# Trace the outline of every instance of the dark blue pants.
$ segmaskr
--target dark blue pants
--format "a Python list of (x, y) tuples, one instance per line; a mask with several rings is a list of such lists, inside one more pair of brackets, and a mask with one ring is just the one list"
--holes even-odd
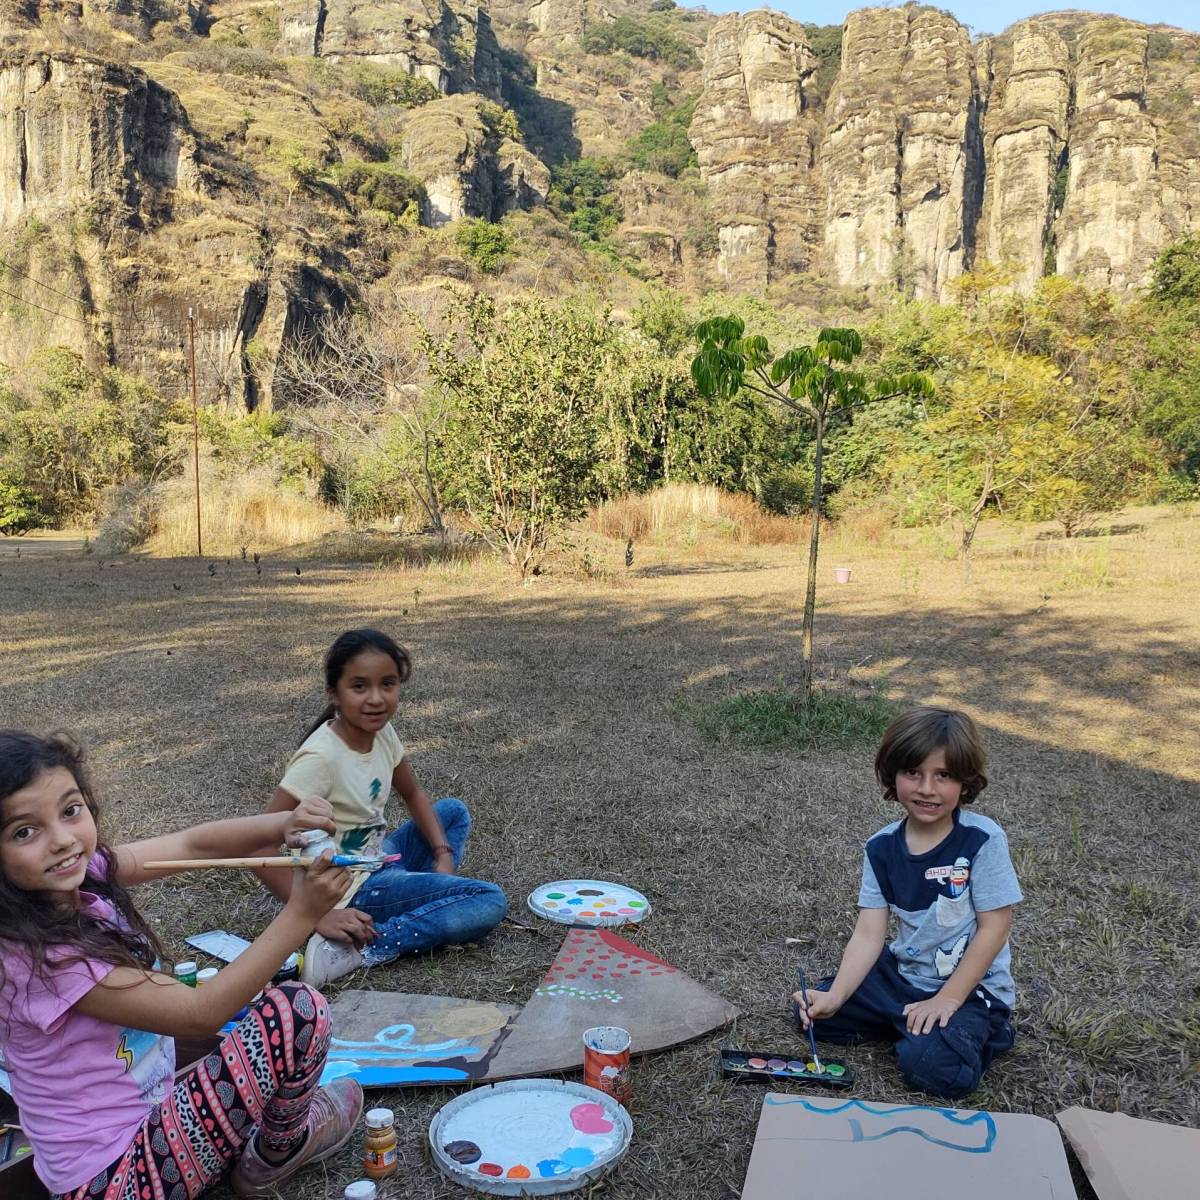
[[(839, 1044), (855, 1044), (866, 1041), (893, 1041), (899, 1069), (908, 1087), (939, 1097), (955, 1099), (967, 1096), (977, 1087), (990, 1061), (1013, 1046), (1015, 1035), (1009, 1020), (1009, 1010), (979, 987), (973, 992), (945, 1026), (924, 1034), (909, 1034), (903, 1010), (907, 1004), (928, 999), (933, 994), (917, 988), (902, 977), (893, 954), (886, 947), (862, 984), (834, 1016), (814, 1022), (816, 1039)], [(816, 986), (827, 992), (834, 979), (830, 975)]]

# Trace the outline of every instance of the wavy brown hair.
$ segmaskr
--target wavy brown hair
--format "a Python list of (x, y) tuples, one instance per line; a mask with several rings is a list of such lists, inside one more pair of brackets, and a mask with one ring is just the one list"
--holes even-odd
[[(96, 846), (103, 863), (102, 876), (88, 875), (87, 888), (112, 903), (123, 926), (119, 929), (82, 912), (58, 906), (42, 894), (21, 889), (8, 880), (0, 866), (0, 943), (6, 953), (28, 954), (32, 969), (49, 983), (46, 965), (52, 951), (55, 968), (89, 960), (142, 969), (152, 968), (162, 952), (159, 942), (118, 880), (116, 854), (100, 840)], [(29, 786), (45, 771), (62, 768), (71, 773), (98, 827), (99, 808), (86, 767), (83, 749), (69, 736), (58, 734), (43, 737), (20, 730), (0, 729), (0, 808), (14, 794)], [(0, 953), (0, 989), (4, 984), (3, 957)]]
[(950, 775), (962, 784), (961, 802), (968, 805), (987, 787), (988, 781), (983, 772), (987, 757), (978, 729), (969, 715), (958, 711), (921, 705), (904, 712), (891, 723), (885, 732), (875, 760), (875, 772), (887, 799), (896, 800), (895, 778), (899, 771), (919, 766), (930, 753), (943, 748)]

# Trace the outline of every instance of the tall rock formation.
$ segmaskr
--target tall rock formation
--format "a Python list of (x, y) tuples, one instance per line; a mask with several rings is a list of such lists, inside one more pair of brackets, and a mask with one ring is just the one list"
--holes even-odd
[(720, 246), (717, 271), (734, 286), (753, 286), (767, 281), (773, 271), (810, 269), (819, 245), (824, 202), (816, 151), (820, 132), (819, 116), (809, 94), (818, 63), (800, 25), (771, 11), (723, 17), (711, 30), (704, 64), (703, 89), (689, 129), (703, 176), (709, 186)]
[(759, 287), (786, 269), (809, 269), (817, 246), (822, 273), (848, 287), (896, 286), (914, 295), (946, 299), (956, 276), (980, 262), (1003, 264), (1019, 290), (1028, 290), (1048, 270), (1119, 290), (1144, 284), (1160, 247), (1200, 223), (1200, 36), (1077, 12), (1043, 15), (972, 45), (966, 29), (944, 11), (909, 4), (899, 9), (863, 9), (847, 16), (837, 76), (825, 103), (810, 80), (814, 61), (802, 27), (770, 12), (723, 18), (711, 31), (691, 136), (713, 200), (721, 241), (718, 272), (737, 287)]
[(986, 184), (978, 252), (980, 259), (1013, 265), (1017, 286), (1025, 290), (1044, 273), (1046, 241), (1055, 212), (1055, 184), (1058, 171), (1065, 165), (1063, 157), (1067, 139), (1071, 84), (1069, 47), (1051, 24), (1034, 19), (1013, 27), (1010, 46), (984, 44), (983, 51), (994, 55), (989, 69), (992, 81), (985, 127)]
[(1122, 287), (1142, 283), (1158, 249), (1170, 239), (1163, 215), (1157, 128), (1146, 110), (1148, 30), (1124, 22), (1114, 27), (1098, 23), (1085, 29), (1080, 37), (1075, 75), (1075, 101), (1069, 136), (1069, 169), (1065, 202), (1056, 230), (1056, 270), (1096, 285)]
[(825, 257), (828, 270), (837, 283), (864, 286), (893, 282), (923, 297), (941, 297), (946, 283), (961, 274), (968, 259), (984, 172), (978, 128), (979, 100), (968, 33), (951, 15), (937, 9), (908, 6), (898, 9), (870, 9), (850, 14), (845, 25), (840, 72), (826, 108), (822, 162), (826, 194)]

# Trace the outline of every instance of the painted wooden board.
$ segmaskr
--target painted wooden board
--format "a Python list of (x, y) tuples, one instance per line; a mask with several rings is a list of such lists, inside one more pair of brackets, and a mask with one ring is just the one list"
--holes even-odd
[(471, 1001), (450, 997), (358, 990), (345, 991), (332, 1003), (333, 1039), (321, 1083), (343, 1076), (353, 1076), (363, 1087), (467, 1084), (484, 1076), (493, 1055), (520, 1009), (512, 1005)]
[(1077, 1200), (1063, 1144), (1053, 1123), (1036, 1116), (768, 1093), (764, 1102), (741, 1200), (878, 1200), (882, 1186), (890, 1200), (927, 1200), (932, 1195), (944, 1193), (985, 1200)]
[(633, 1054), (639, 1055), (685, 1042), (732, 1022), (740, 1011), (672, 965), (643, 950), (609, 930), (576, 928), (569, 931), (550, 969), (496, 1051), (483, 1078), (493, 1080), (531, 1076), (583, 1066), (582, 1033), (596, 1025), (616, 1025), (630, 1031)]
[(1122, 1113), (1106, 1113), (1079, 1107), (1071, 1107), (1057, 1114), (1057, 1120), (1083, 1167), (1100, 1200), (1164, 1200), (1194, 1195), (1200, 1187), (1200, 1129), (1132, 1118)]

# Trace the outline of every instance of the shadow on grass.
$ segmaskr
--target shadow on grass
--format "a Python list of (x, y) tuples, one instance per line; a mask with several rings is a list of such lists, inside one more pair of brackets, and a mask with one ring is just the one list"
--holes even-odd
[[(813, 751), (708, 744), (678, 713), (679, 702), (705, 706), (771, 688), (795, 666), (800, 620), (788, 597), (637, 592), (591, 592), (551, 581), (522, 590), (498, 575), (465, 579), (306, 562), (299, 577), (281, 560), (260, 576), (236, 562), (211, 578), (199, 563), (144, 562), (100, 569), (88, 561), (22, 561), (0, 570), (5, 721), (37, 728), (73, 727), (92, 749), (116, 836), (142, 836), (212, 817), (258, 811), (321, 699), (320, 656), (341, 629), (371, 623), (394, 632), (415, 657), (397, 724), (428, 791), (465, 797), (475, 820), (468, 870), (503, 885), (515, 911), (536, 884), (571, 874), (618, 878), (648, 892), (656, 910), (636, 939), (738, 1004), (747, 1014), (728, 1036), (746, 1045), (791, 1046), (786, 1002), (798, 960), (812, 975), (834, 969), (853, 921), (862, 841), (897, 813), (878, 796), (868, 746)], [(1057, 611), (915, 609), (817, 612), (818, 676), (840, 681), (856, 663), (888, 661), (890, 697), (968, 707), (986, 730), (992, 783), (976, 806), (1006, 827), (1025, 894), (1014, 930), (1018, 1046), (991, 1069), (972, 1105), (1047, 1115), (1072, 1103), (1200, 1125), (1200, 877), (1192, 828), (1200, 789), (1188, 776), (1200, 736), (1200, 651), (1182, 618), (1161, 617), (1151, 629), (1112, 617), (1102, 625)], [(739, 1194), (762, 1096), (718, 1080), (714, 1037), (636, 1066), (639, 1137), (607, 1189), (613, 1200), (725, 1200)], [(349, 985), (519, 1001), (540, 981), (562, 935), (503, 928), (482, 946), (379, 969)], [(213, 885), (185, 877), (141, 889), (141, 902), (171, 947), (203, 927), (257, 933), (271, 908), (251, 879)], [(431, 1200), (459, 1194), (429, 1170), (423, 1133), (445, 1090), (378, 1096), (405, 1109), (401, 1163)], [(863, 1097), (908, 1102), (887, 1049), (861, 1048), (853, 1058)], [(316, 1200), (358, 1173), (349, 1151), (322, 1178), (296, 1185), (295, 1200)]]

